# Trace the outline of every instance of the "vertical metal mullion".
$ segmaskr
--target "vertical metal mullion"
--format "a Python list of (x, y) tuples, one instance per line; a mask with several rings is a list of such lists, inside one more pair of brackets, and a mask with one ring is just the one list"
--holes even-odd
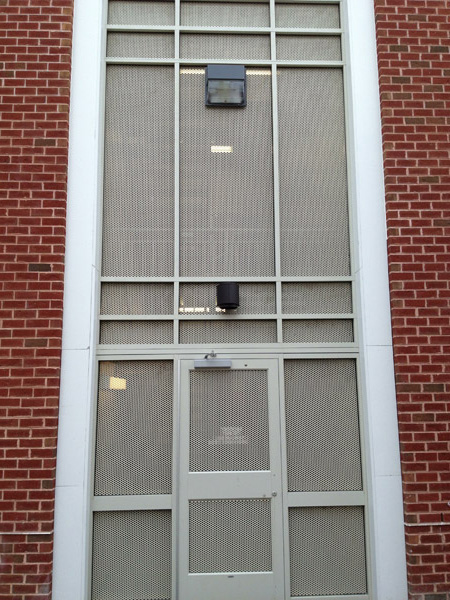
[(180, 0), (175, 0), (175, 11), (174, 48), (175, 46), (174, 83), (174, 313), (173, 340), (174, 344), (178, 344), (179, 334), (178, 303), (179, 295), (179, 221), (180, 209), (179, 205), (180, 167), (179, 143), (180, 133), (179, 129), (180, 119), (179, 109), (180, 105), (180, 66), (179, 62), (180, 34)]
[(277, 329), (277, 342), (282, 343), (282, 321), (281, 298), (281, 282), (280, 231), (279, 194), (279, 159), (278, 136), (278, 115), (277, 92), (277, 70), (276, 61), (275, 4), (275, 0), (270, 0), (271, 51), (272, 67), (272, 123), (273, 155), (273, 180), (274, 202), (274, 243), (275, 261), (276, 291)]

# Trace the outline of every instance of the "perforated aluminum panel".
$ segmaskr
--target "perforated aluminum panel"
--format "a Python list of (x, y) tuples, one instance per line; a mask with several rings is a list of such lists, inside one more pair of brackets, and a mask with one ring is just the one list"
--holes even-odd
[(174, 2), (168, 1), (118, 0), (109, 0), (108, 9), (108, 24), (131, 25), (170, 25), (174, 24)]
[(344, 319), (340, 320), (326, 319), (328, 320), (283, 320), (283, 342), (288, 343), (341, 343), (354, 341), (353, 328), (353, 321)]
[(351, 284), (344, 282), (340, 283), (286, 283), (282, 284), (282, 305), (283, 313), (288, 314), (309, 314), (320, 313), (324, 314), (341, 313), (352, 313), (352, 307)]
[(92, 591), (91, 600), (123, 600), (127, 599), (167, 600), (171, 599), (171, 513), (168, 509), (156, 511), (118, 511), (94, 513), (92, 571)]
[(323, 36), (302, 36), (278, 35), (276, 41), (277, 60), (328, 60), (337, 61), (341, 60), (341, 46), (339, 37)]
[(361, 461), (359, 431), (358, 405), (355, 362), (350, 359), (321, 359), (317, 360), (285, 360), (285, 390), (288, 485), (288, 491), (356, 491), (362, 489)]
[(306, 596), (363, 594), (367, 593), (365, 554), (364, 514), (363, 507), (333, 507), (289, 508), (289, 534), (291, 581), (291, 596)]
[[(240, 306), (235, 312), (239, 314), (272, 314), (276, 312), (275, 289), (274, 284), (266, 283), (240, 283), (239, 288)], [(222, 311), (216, 307), (216, 284), (200, 283), (201, 284), (190, 283), (188, 284), (180, 284), (180, 314), (215, 314)]]
[(173, 288), (172, 284), (110, 283), (103, 283), (101, 289), (101, 314), (108, 315), (140, 315), (163, 314), (173, 314)]
[(338, 5), (326, 4), (321, 5), (288, 3), (276, 3), (275, 9), (276, 19), (276, 26), (286, 28), (339, 28), (340, 24), (339, 9)]
[[(195, 70), (183, 70), (181, 75), (180, 134), (180, 273), (184, 276), (265, 276), (274, 274), (273, 183), (271, 81), (270, 75), (251, 75), (255, 71), (248, 68), (248, 105), (245, 109), (209, 108), (204, 107), (204, 75)], [(232, 153), (213, 153), (210, 148), (214, 145), (232, 146)]]
[(270, 500), (262, 499), (243, 499), (241, 500), (194, 500), (189, 502), (189, 572), (194, 573), (239, 572), (251, 572), (270, 571), (272, 567), (271, 520), (271, 509)]
[(100, 324), (100, 344), (169, 344), (173, 343), (173, 323), (170, 321), (102, 321)]
[[(120, 361), (100, 363), (97, 420), (95, 482), (95, 495), (166, 494), (171, 493), (172, 475), (172, 444), (173, 366), (171, 361)], [(122, 387), (126, 385), (126, 389), (113, 389)]]
[(173, 172), (174, 167), (173, 148), (174, 130), (173, 67), (109, 65), (107, 69), (106, 97), (104, 202), (103, 225), (103, 274), (107, 276), (171, 276), (173, 272)]
[(184, 320), (179, 323), (180, 344), (213, 343), (275, 343), (277, 339), (276, 322), (268, 320), (266, 321), (247, 321), (243, 320), (235, 321), (230, 320), (220, 321), (190, 321)]
[(341, 69), (298, 69), (278, 69), (280, 184), (280, 210), (281, 264), (283, 275), (309, 275), (313, 276), (348, 275), (350, 271), (348, 212), (347, 205), (346, 160), (342, 74)]
[(212, 35), (208, 34), (194, 34), (182, 33), (180, 37), (180, 58), (186, 58), (209, 59), (245, 59), (249, 60), (270, 59), (270, 37), (266, 35), (217, 34)]
[(267, 370), (220, 370), (214, 371), (202, 370), (190, 372), (190, 471), (249, 471), (270, 469), (269, 445), (268, 393)]
[(242, 3), (230, 2), (186, 2), (181, 2), (181, 24), (189, 26), (213, 26), (223, 27), (227, 26), (244, 27), (268, 27), (270, 22), (268, 3), (254, 3), (246, 2)]
[(134, 58), (172, 58), (174, 55), (174, 38), (172, 33), (109, 33), (107, 40), (107, 57)]

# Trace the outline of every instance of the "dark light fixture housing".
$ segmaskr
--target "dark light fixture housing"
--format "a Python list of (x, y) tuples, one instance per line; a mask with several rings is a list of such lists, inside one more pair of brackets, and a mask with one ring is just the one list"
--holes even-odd
[(216, 302), (218, 307), (226, 310), (235, 309), (239, 307), (239, 287), (238, 283), (232, 282), (223, 282), (217, 285), (217, 298)]
[(207, 65), (205, 73), (205, 105), (211, 107), (245, 107), (247, 103), (246, 84), (246, 68), (242, 65)]

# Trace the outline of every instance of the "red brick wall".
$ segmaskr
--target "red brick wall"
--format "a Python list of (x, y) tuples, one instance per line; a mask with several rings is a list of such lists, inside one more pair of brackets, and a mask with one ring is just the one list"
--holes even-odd
[(384, 154), (392, 318), (403, 480), (409, 589), (411, 599), (446, 600), (450, 597), (450, 271), (450, 7), (448, 0), (375, 0)]
[(61, 344), (69, 93), (72, 16), (72, 0), (0, 0), (0, 322), (0, 512), (2, 516), (0, 528), (0, 599), (50, 599), (52, 552), (53, 510)]

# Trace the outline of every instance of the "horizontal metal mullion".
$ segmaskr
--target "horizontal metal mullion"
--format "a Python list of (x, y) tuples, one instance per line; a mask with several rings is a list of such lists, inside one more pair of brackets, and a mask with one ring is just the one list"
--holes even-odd
[[(227, 349), (222, 354), (225, 356), (238, 359), (265, 358), (278, 358), (281, 356), (285, 360), (303, 360), (321, 358), (329, 360), (338, 359), (358, 359), (358, 351), (346, 351), (334, 350), (330, 352), (318, 351), (314, 349), (309, 349), (300, 353), (298, 348), (293, 349), (289, 348), (281, 351), (278, 349), (252, 348), (243, 348), (235, 347)], [(156, 354), (153, 348), (146, 352), (141, 351), (137, 352), (129, 353), (127, 348), (125, 352), (115, 352), (106, 350), (98, 354), (96, 358), (98, 362), (114, 360), (120, 361), (135, 360), (153, 360), (157, 361), (162, 360), (186, 359), (193, 360), (197, 358), (204, 358), (205, 346), (192, 345), (188, 348), (177, 349), (171, 348), (158, 349)]]
[(273, 276), (261, 277), (247, 277), (243, 276), (235, 277), (182, 277), (176, 278), (172, 276), (166, 277), (116, 277), (104, 276), (100, 278), (102, 283), (172, 283), (175, 281), (182, 283), (218, 283), (224, 281), (233, 281), (241, 283), (274, 283), (278, 281), (285, 283), (294, 282), (303, 282), (307, 283), (322, 282), (326, 283), (343, 282), (352, 282), (355, 278), (351, 276), (285, 276), (277, 277)]
[(288, 492), (287, 497), (287, 503), (288, 507), (305, 507), (328, 506), (363, 506), (366, 502), (365, 493), (362, 491), (332, 491), (330, 492)]
[(172, 33), (176, 30), (175, 26), (166, 25), (162, 26), (154, 25), (119, 25), (107, 25), (107, 32), (140, 33)]
[(338, 595), (302, 596), (291, 596), (289, 600), (369, 600), (369, 596), (367, 594), (357, 595), (349, 595)]
[(96, 346), (96, 350), (99, 354), (116, 353), (140, 353), (147, 350), (153, 354), (156, 350), (158, 353), (166, 351), (173, 353), (180, 350), (184, 351), (195, 352), (196, 348), (200, 352), (213, 348), (216, 350), (221, 349), (226, 352), (236, 349), (242, 352), (247, 349), (251, 351), (257, 350), (263, 352), (279, 352), (283, 353), (292, 352), (298, 353), (302, 351), (324, 353), (335, 353), (340, 351), (347, 352), (356, 352), (358, 348), (357, 342), (323, 343), (299, 343), (294, 345), (291, 343), (233, 343), (228, 344), (218, 343), (212, 341), (200, 344), (105, 344)]
[(120, 315), (100, 315), (99, 318), (102, 321), (172, 321), (174, 317), (172, 314), (158, 315), (132, 315), (122, 314)]
[(115, 511), (138, 510), (151, 510), (172, 509), (172, 495), (168, 494), (163, 495), (135, 495), (113, 496), (94, 496), (92, 506), (94, 511)]
[(249, 314), (227, 314), (223, 313), (217, 314), (204, 314), (206, 313), (192, 314), (179, 314), (175, 315), (169, 314), (159, 315), (150, 315), (146, 314), (138, 315), (133, 314), (131, 315), (126, 314), (114, 315), (107, 314), (98, 316), (101, 321), (170, 321), (177, 317), (180, 320), (199, 320), (203, 321), (216, 320), (274, 320), (280, 317), (286, 320), (347, 320), (355, 318), (352, 313), (345, 314), (341, 313), (331, 314), (304, 314), (300, 313), (296, 314), (257, 314), (253, 313)]
[[(188, 59), (190, 58), (170, 59), (130, 58), (121, 57), (106, 57), (106, 64), (120, 64), (153, 65), (168, 65), (181, 64), (185, 66), (192, 65), (198, 65), (205, 66), (208, 64), (230, 64), (230, 60), (224, 59), (212, 59), (208, 58), (202, 59)], [(233, 59), (233, 64), (246, 65), (247, 67), (256, 66), (264, 66), (268, 67), (276, 64), (279, 67), (329, 68), (341, 68), (345, 65), (343, 61), (282, 61), (260, 60)]]
[(318, 314), (312, 313), (304, 314), (298, 313), (300, 314), (281, 314), (282, 318), (286, 320), (343, 320), (354, 319), (354, 313), (317, 313)]
[(258, 27), (206, 26), (182, 26), (178, 27), (172, 26), (128, 25), (108, 25), (107, 31), (113, 33), (174, 33), (177, 31), (189, 33), (210, 34), (219, 33), (242, 34), (242, 33), (252, 35), (270, 34), (272, 32), (283, 35), (328, 36), (338, 36), (342, 34), (342, 29), (338, 28), (325, 29), (317, 28), (300, 28), (294, 27), (290, 28), (282, 27), (277, 27), (273, 28), (267, 27)]

